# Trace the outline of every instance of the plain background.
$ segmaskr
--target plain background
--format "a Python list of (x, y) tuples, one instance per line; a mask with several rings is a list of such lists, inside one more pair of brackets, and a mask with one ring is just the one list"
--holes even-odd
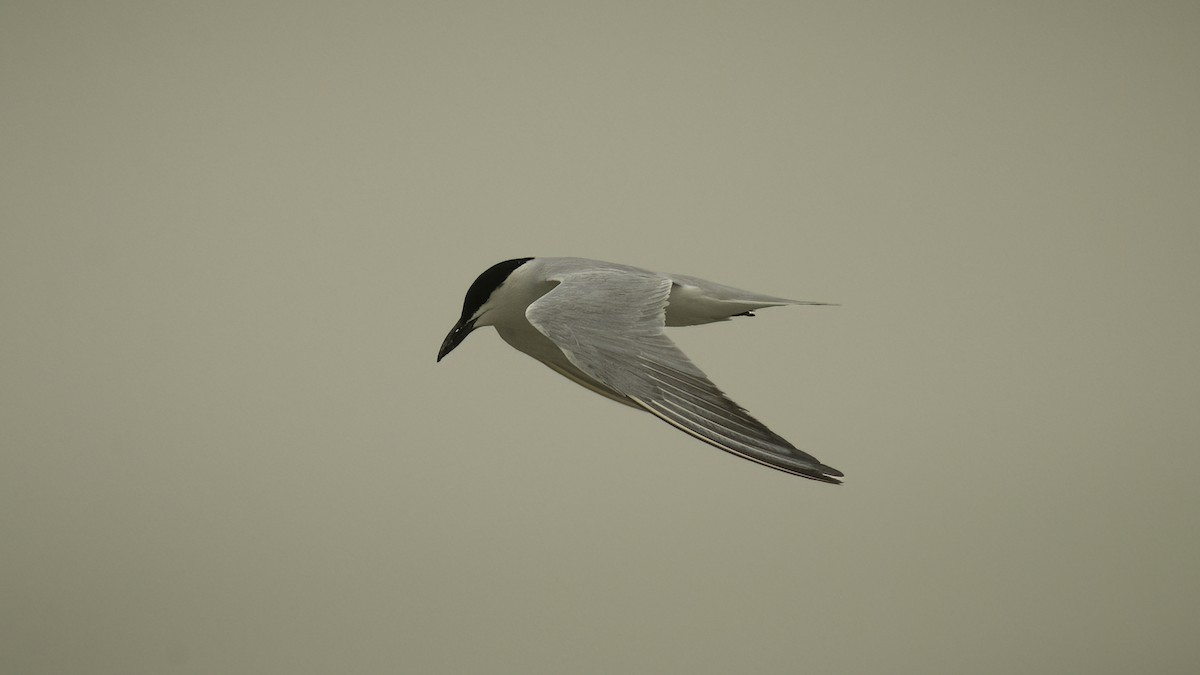
[[(836, 3), (6, 2), (0, 10), (0, 312), (0, 671), (7, 673), (1193, 673), (1200, 663), (1200, 497), (1200, 84), (1200, 12), (1194, 2)], [(433, 357), (475, 275), (497, 260), (528, 255), (580, 255), (689, 274), (768, 293), (841, 303), (839, 308), (773, 308), (754, 318), (671, 333), (724, 389), (778, 432), (848, 474), (844, 487), (819, 485), (738, 460), (571, 384), (480, 330), (441, 365)]]

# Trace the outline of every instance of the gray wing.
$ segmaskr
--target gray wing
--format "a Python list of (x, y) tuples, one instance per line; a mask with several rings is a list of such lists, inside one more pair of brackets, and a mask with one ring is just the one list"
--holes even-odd
[(720, 449), (785, 472), (828, 483), (840, 483), (841, 472), (822, 463), (780, 437), (723, 394), (664, 333), (664, 313), (672, 283), (670, 278), (652, 273), (622, 269), (597, 269), (558, 275), (559, 285), (529, 306), (525, 315), (534, 327), (555, 343), (574, 365), (589, 376), (677, 428)]

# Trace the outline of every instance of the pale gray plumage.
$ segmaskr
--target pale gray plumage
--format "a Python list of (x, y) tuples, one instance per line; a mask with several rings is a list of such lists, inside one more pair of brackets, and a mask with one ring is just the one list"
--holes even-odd
[(455, 347), (473, 328), (493, 324), (502, 338), (513, 347), (536, 358), (569, 379), (611, 399), (647, 411), (706, 443), (773, 468), (819, 481), (837, 484), (842, 473), (800, 450), (762, 424), (726, 396), (667, 338), (663, 327), (693, 325), (724, 320), (766, 307), (788, 304), (814, 304), (754, 293), (688, 276), (662, 274), (630, 266), (578, 258), (535, 258), (502, 262), (480, 276), (468, 294), (461, 319), (444, 342), (438, 360)]

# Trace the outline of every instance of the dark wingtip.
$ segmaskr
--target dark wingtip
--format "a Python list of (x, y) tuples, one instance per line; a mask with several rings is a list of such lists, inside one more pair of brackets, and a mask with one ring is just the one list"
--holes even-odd
[(844, 481), (838, 479), (845, 476), (842, 472), (832, 467), (822, 464), (818, 464), (814, 467), (796, 468), (785, 468), (781, 466), (771, 465), (767, 465), (807, 479), (829, 484), (840, 485)]
[(827, 465), (821, 464), (818, 469), (823, 475), (816, 479), (830, 484), (839, 485), (843, 483), (843, 481), (837, 479), (844, 477), (844, 473), (834, 468)]

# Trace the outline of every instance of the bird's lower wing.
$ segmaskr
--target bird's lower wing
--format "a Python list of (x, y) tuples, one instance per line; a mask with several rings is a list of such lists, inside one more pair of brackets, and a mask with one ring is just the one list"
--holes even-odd
[(837, 484), (842, 473), (798, 449), (764, 425), (726, 396), (707, 377), (677, 371), (659, 363), (645, 362), (649, 375), (660, 385), (660, 395), (646, 399), (634, 397), (634, 401), (653, 414), (679, 429), (719, 449), (785, 472), (824, 482)]
[(784, 472), (828, 483), (838, 483), (842, 473), (792, 446), (723, 394), (663, 332), (664, 312), (672, 280), (650, 273), (636, 275), (624, 270), (598, 270), (562, 275), (559, 285), (531, 305), (525, 313), (531, 324), (555, 343), (578, 369), (675, 427), (715, 447)]

